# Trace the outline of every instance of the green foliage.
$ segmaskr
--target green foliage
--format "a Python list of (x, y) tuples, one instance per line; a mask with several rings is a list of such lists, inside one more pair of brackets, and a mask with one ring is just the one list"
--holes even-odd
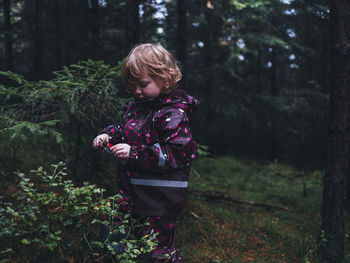
[(39, 136), (51, 136), (56, 139), (57, 144), (62, 142), (62, 134), (51, 127), (55, 127), (60, 120), (53, 120), (45, 121), (37, 123), (25, 121), (14, 121), (16, 120), (6, 118), (6, 116), (1, 116), (0, 118), (7, 122), (7, 127), (2, 129), (1, 132), (7, 135), (10, 140), (11, 141), (15, 139), (19, 139), (23, 141), (27, 141), (32, 135)]
[[(14, 130), (18, 121), (24, 120), (39, 123), (49, 119), (51, 120), (58, 119), (64, 123), (72, 124), (72, 120), (90, 124), (92, 128), (96, 128), (97, 121), (105, 114), (119, 112), (121, 106), (124, 101), (117, 95), (116, 79), (119, 75), (119, 66), (113, 68), (100, 61), (87, 60), (73, 65), (69, 67), (64, 66), (62, 70), (54, 72), (55, 78), (49, 81), (30, 82), (26, 80), (21, 75), (10, 72), (0, 72), (3, 75), (14, 81), (18, 85), (14, 86), (1, 86), (0, 92), (1, 112), (6, 118), (2, 118), (1, 126), (6, 127), (10, 125)], [(36, 129), (31, 130), (33, 133)]]
[[(107, 257), (113, 262), (135, 262), (136, 258), (150, 252), (155, 246), (155, 235), (147, 235), (143, 236), (139, 233), (143, 225), (134, 223), (138, 220), (131, 217), (130, 213), (121, 213), (119, 209), (120, 203), (116, 202), (122, 197), (117, 195), (106, 198), (102, 197), (104, 190), (86, 182), (80, 187), (75, 186), (70, 179), (66, 180), (66, 167), (62, 163), (53, 166), (53, 172), (48, 172), (41, 167), (36, 170), (31, 171), (31, 177), (18, 172), (19, 183), (11, 201), (1, 203), (0, 210), (0, 256), (1, 262), (14, 261), (46, 262), (47, 259), (57, 259), (57, 262), (69, 261), (80, 262), (103, 262)], [(98, 224), (103, 224), (113, 226), (105, 240), (99, 240), (98, 235)], [(122, 232), (126, 236), (118, 242), (110, 242), (111, 235), (116, 232)], [(116, 253), (111, 245), (121, 244), (124, 248), (120, 254)]]
[[(28, 149), (39, 151), (44, 144), (59, 145), (61, 147), (52, 147), (51, 158), (64, 155), (67, 163), (75, 169), (79, 169), (79, 161), (82, 155), (91, 152), (91, 144), (86, 144), (87, 141), (91, 141), (94, 135), (105, 125), (119, 118), (125, 99), (119, 98), (117, 79), (120, 73), (120, 66), (112, 67), (107, 65), (100, 61), (87, 60), (68, 67), (64, 66), (62, 70), (53, 73), (55, 77), (48, 81), (29, 82), (23, 76), (10, 72), (0, 72), (4, 76), (13, 81), (12, 85), (0, 86), (1, 115), (0, 120), (0, 136), (2, 140), (0, 151), (2, 158), (8, 162), (16, 160), (19, 168), (24, 158), (18, 154)], [(6, 155), (1, 152), (7, 152), (7, 149), (19, 144), (23, 146), (11, 157)]]
[(197, 152), (199, 157), (205, 157), (210, 155), (209, 146), (203, 145), (197, 143)]

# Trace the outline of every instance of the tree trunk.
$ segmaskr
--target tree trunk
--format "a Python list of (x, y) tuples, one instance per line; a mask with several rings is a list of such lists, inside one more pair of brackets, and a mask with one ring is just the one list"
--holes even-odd
[(62, 7), (60, 1), (61, 0), (55, 0), (54, 5), (55, 9), (54, 11), (55, 31), (55, 56), (56, 68), (60, 68), (62, 65)]
[(5, 70), (8, 70), (13, 71), (13, 43), (12, 36), (11, 15), (11, 1), (9, 0), (4, 0), (3, 4), (4, 20), (5, 41)]
[(344, 258), (344, 201), (346, 185), (346, 179), (349, 173), (350, 115), (350, 55), (350, 2), (346, 0), (335, 0), (331, 2), (331, 16), (330, 20), (331, 32), (331, 43), (333, 59), (332, 64), (332, 81), (330, 95), (330, 110), (328, 152), (328, 163), (327, 170), (324, 177), (324, 187), (321, 230), (321, 237), (320, 256), (321, 262), (343, 262)]
[[(276, 117), (277, 113), (274, 107), (274, 105), (272, 105), (271, 110), (271, 121), (270, 140), (271, 146), (270, 153), (271, 159), (274, 160), (276, 159), (278, 155), (277, 150), (277, 125)], [(273, 47), (272, 50), (271, 62), (272, 62), (270, 79), (271, 89), (271, 94), (273, 98), (277, 98), (278, 92), (276, 82), (277, 73), (276, 58), (276, 47)]]
[(183, 75), (182, 82), (183, 87), (186, 88), (187, 70), (187, 40), (186, 35), (187, 37), (186, 5), (186, 1), (184, 0), (178, 0), (177, 3), (177, 16), (178, 20), (177, 35), (177, 55), (182, 65), (182, 71)]
[(205, 76), (206, 84), (205, 82), (206, 88), (206, 97), (210, 100), (208, 104), (206, 118), (207, 122), (210, 122), (216, 119), (216, 116), (213, 103), (210, 99), (213, 98), (213, 63), (214, 65), (213, 58), (213, 49), (212, 45), (215, 40), (214, 41), (213, 30), (214, 30), (213, 25), (213, 10), (206, 7), (205, 10), (205, 15), (206, 19), (207, 27), (205, 38), (204, 49), (205, 58), (206, 78)]
[(75, 120), (74, 116), (72, 119), (75, 123), (76, 128), (76, 132), (77, 138), (76, 136), (75, 151), (74, 158), (73, 162), (72, 173), (73, 178), (77, 178), (78, 171), (80, 166), (80, 147), (81, 143), (82, 131), (78, 120)]
[(136, 45), (140, 40), (140, 16), (139, 12), (140, 0), (135, 0), (131, 1), (126, 1), (127, 13), (127, 23), (126, 34), (128, 43), (130, 48)]
[(262, 153), (262, 132), (263, 128), (262, 127), (264, 122), (263, 121), (263, 116), (261, 104), (261, 95), (262, 91), (261, 84), (261, 49), (258, 45), (257, 50), (256, 73), (256, 105), (255, 103), (256, 109), (256, 155), (257, 157), (261, 157)]
[(34, 35), (35, 41), (34, 64), (34, 67), (35, 77), (37, 80), (42, 76), (43, 62), (43, 49), (42, 28), (42, 0), (35, 0), (35, 37)]
[(91, 5), (90, 24), (91, 35), (90, 44), (91, 51), (90, 54), (91, 54), (93, 59), (97, 59), (99, 57), (100, 43), (100, 36), (99, 17), (99, 5), (98, 0), (91, 0)]

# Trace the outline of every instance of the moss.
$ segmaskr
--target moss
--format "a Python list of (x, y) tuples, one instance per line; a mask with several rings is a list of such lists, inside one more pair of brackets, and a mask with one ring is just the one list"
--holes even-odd
[[(249, 200), (288, 207), (288, 211), (241, 205), (225, 201), (218, 201), (210, 202), (195, 196), (191, 196), (189, 205), (179, 223), (178, 245), (182, 251), (186, 262), (305, 262), (305, 258), (315, 263), (315, 250), (317, 246), (316, 242), (319, 229), (322, 197), (322, 171), (302, 171), (288, 164), (276, 163), (259, 163), (255, 161), (242, 161), (231, 156), (216, 158), (204, 158), (196, 160), (193, 165), (190, 189), (213, 191), (221, 191), (234, 198)], [(345, 258), (350, 258), (350, 253), (348, 248)], [(350, 224), (350, 217), (346, 216), (348, 225)], [(350, 242), (347, 241), (346, 247), (349, 248)]]

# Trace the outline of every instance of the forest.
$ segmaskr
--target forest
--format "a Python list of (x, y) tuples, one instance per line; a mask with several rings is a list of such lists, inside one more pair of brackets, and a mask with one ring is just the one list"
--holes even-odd
[(160, 43), (175, 56), (182, 73), (179, 86), (201, 102), (190, 127), (198, 147), (198, 155), (193, 162), (189, 190), (189, 202), (178, 223), (176, 244), (186, 262), (350, 262), (350, 168), (350, 23), (350, 3), (345, 0), (131, 0), (1, 0), (0, 8), (0, 262), (146, 262), (144, 256), (157, 246), (155, 236), (139, 236), (141, 224), (129, 214), (124, 215), (122, 227), (117, 229), (128, 236), (123, 241), (124, 253), (115, 253), (115, 243), (106, 244), (98, 239), (98, 224), (112, 222), (118, 215), (115, 207), (119, 198), (116, 177), (117, 167), (112, 156), (92, 148), (91, 142), (105, 126), (120, 121), (123, 105), (131, 98), (120, 78), (122, 62), (137, 43)]

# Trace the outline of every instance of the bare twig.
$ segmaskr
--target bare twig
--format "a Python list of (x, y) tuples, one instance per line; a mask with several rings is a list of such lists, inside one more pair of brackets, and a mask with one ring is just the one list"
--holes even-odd
[(193, 190), (189, 190), (190, 195), (191, 194), (200, 196), (210, 200), (219, 200), (230, 201), (235, 203), (247, 205), (264, 207), (269, 208), (278, 209), (286, 211), (288, 211), (288, 207), (284, 207), (282, 206), (269, 204), (261, 202), (257, 202), (253, 201), (236, 199), (228, 196), (225, 193), (217, 191), (211, 191)]

